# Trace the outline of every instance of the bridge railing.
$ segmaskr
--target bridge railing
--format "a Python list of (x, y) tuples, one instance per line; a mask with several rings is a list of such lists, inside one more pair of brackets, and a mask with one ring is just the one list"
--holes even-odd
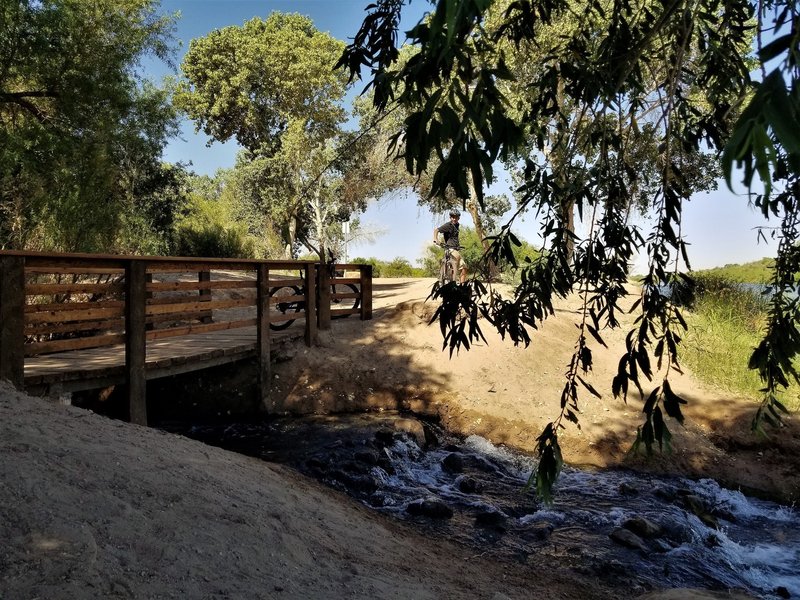
[[(362, 320), (371, 318), (371, 268), (367, 265), (321, 265), (312, 261), (275, 261), (165, 257), (147, 257), (0, 251), (0, 376), (20, 387), (24, 385), (24, 362), (26, 357), (124, 344), (126, 381), (143, 398), (147, 342), (177, 336), (256, 326), (256, 350), (265, 379), (261, 390), (268, 388), (270, 324), (277, 329), (295, 319), (303, 322), (305, 343), (315, 343), (317, 328), (328, 329), (331, 317), (343, 312), (360, 314)], [(331, 303), (358, 295), (358, 310), (331, 308)], [(343, 292), (335, 287), (351, 283)]]

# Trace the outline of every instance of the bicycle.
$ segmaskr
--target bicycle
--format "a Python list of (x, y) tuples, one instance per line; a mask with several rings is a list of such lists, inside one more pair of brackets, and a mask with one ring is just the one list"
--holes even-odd
[(438, 244), (446, 251), (440, 265), (439, 276), (439, 284), (443, 286), (451, 282), (459, 283), (459, 278), (456, 267), (455, 260), (451, 254), (452, 250), (460, 250), (460, 248), (455, 248), (449, 247), (442, 243)]
[[(287, 320), (269, 324), (270, 329), (279, 331), (287, 328), (297, 319), (291, 318), (291, 314), (301, 312), (305, 307), (305, 300), (303, 288), (293, 285), (284, 285), (270, 288), (269, 298), (285, 296), (284, 301), (274, 303), (270, 300), (270, 306), (275, 308), (280, 313), (286, 316)], [(333, 302), (337, 304), (337, 309), (354, 310), (358, 309), (360, 305), (360, 289), (354, 284), (349, 283), (345, 284), (332, 284), (333, 293), (332, 298)], [(339, 297), (341, 293), (336, 291), (337, 286), (346, 288), (347, 299)], [(331, 319), (347, 318), (349, 313), (344, 314), (332, 314)], [(319, 301), (319, 291), (317, 287), (317, 301)], [(333, 274), (338, 275), (339, 271)]]

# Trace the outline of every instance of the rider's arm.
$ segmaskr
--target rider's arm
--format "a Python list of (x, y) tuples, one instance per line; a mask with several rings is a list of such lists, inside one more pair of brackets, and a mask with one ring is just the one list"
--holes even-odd
[(433, 242), (434, 244), (438, 244), (439, 243), (438, 240), (439, 229), (438, 227), (433, 230)]

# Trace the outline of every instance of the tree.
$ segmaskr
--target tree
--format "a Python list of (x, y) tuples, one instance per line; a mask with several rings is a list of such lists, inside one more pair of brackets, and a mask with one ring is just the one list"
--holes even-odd
[(344, 47), (343, 43), (317, 30), (309, 18), (296, 14), (285, 14), (274, 12), (265, 20), (254, 18), (240, 27), (226, 27), (192, 41), (182, 66), (184, 78), (175, 101), (213, 140), (224, 141), (234, 138), (245, 149), (239, 155), (235, 169), (238, 188), (245, 196), (249, 205), (262, 214), (270, 226), (281, 233), (285, 244), (284, 256), (293, 257), (299, 240), (310, 240), (309, 232), (313, 230), (318, 243), (324, 246), (324, 231), (328, 218), (353, 208), (331, 194), (339, 174), (332, 174), (328, 167), (333, 158), (331, 149), (340, 135), (345, 113), (340, 104), (345, 91), (345, 77), (331, 68)]
[[(538, 438), (539, 465), (534, 476), (537, 490), (547, 498), (562, 464), (558, 436), (566, 421), (577, 422), (579, 390), (599, 395), (580, 375), (592, 367), (592, 347), (602, 343), (602, 328), (618, 326), (617, 314), (633, 253), (644, 246), (650, 259), (640, 298), (635, 304), (636, 320), (612, 386), (613, 395), (625, 397), (635, 388), (644, 400), (644, 420), (637, 439), (649, 451), (669, 444), (666, 416), (682, 422), (681, 403), (669, 385), (669, 372), (679, 369), (678, 347), (686, 325), (678, 307), (662, 291), (664, 286), (688, 280), (689, 254), (681, 232), (681, 208), (694, 189), (688, 166), (700, 152), (724, 150), (723, 167), (730, 181), (732, 163), (742, 163), (747, 186), (757, 174), (767, 188), (755, 203), (781, 218), (780, 241), (774, 284), (777, 291), (767, 337), (750, 362), (765, 380), (765, 401), (759, 416), (776, 423), (782, 409), (774, 393), (797, 374), (790, 362), (800, 349), (800, 307), (787, 299), (798, 264), (800, 141), (792, 124), (800, 114), (798, 90), (798, 22), (795, 3), (783, 0), (755, 5), (748, 1), (593, 1), (576, 14), (566, 0), (516, 0), (489, 26), (491, 0), (438, 0), (433, 11), (408, 34), (420, 51), (402, 67), (396, 68), (395, 31), (404, 0), (377, 0), (340, 62), (355, 77), (367, 66), (376, 106), (381, 111), (399, 106), (408, 114), (404, 124), (404, 155), (409, 172), (426, 170), (432, 153), (442, 157), (433, 176), (433, 193), (444, 193), (449, 185), (460, 194), (467, 190), (469, 175), (478, 183), (490, 176), (494, 161), (525, 153), (526, 142), (532, 138), (537, 152), (525, 162), (521, 211), (527, 207), (540, 213), (546, 247), (525, 269), (514, 299), (481, 302), (477, 282), (467, 305), (444, 304), (467, 310), (438, 311), (451, 349), (482, 335), (477, 317), (478, 307), (503, 335), (526, 345), (531, 342), (528, 330), (553, 312), (553, 298), (577, 291), (584, 300), (574, 354), (567, 368), (559, 413)], [(659, 160), (647, 187), (637, 187), (635, 152), (641, 145), (629, 143), (631, 133), (650, 122)], [(760, 64), (779, 58), (779, 65), (759, 82), (750, 80), (747, 48), (757, 8)], [(656, 225), (645, 238), (626, 218), (632, 198), (644, 188)], [(528, 45), (536, 49), (540, 64), (529, 72), (512, 72), (507, 57)], [(511, 260), (516, 240), (507, 228), (493, 241), (493, 255)], [(567, 207), (572, 205), (591, 223), (583, 239), (571, 231)], [(508, 81), (528, 90), (527, 103), (518, 112), (504, 92)], [(540, 35), (555, 24), (570, 21), (576, 25), (570, 36)], [(642, 386), (654, 376), (654, 366), (665, 366), (660, 382), (646, 394)], [(774, 26), (777, 38), (764, 46), (760, 38)], [(702, 103), (691, 96), (694, 89), (705, 92)]]
[(154, 199), (160, 184), (166, 192), (175, 188), (172, 172), (161, 165), (160, 156), (167, 139), (177, 130), (177, 121), (167, 92), (138, 80), (135, 65), (148, 53), (169, 61), (169, 34), (172, 18), (157, 16), (158, 3), (153, 0), (100, 0), (90, 3), (73, 0), (9, 0), (0, 6), (0, 241), (2, 247), (93, 251), (114, 249), (118, 243), (134, 249), (135, 223), (168, 218), (169, 206), (142, 205), (135, 196), (146, 188)]

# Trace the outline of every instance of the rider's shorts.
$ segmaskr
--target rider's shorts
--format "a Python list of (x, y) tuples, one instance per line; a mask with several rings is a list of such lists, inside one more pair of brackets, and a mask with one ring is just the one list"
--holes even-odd
[(455, 272), (457, 273), (461, 270), (466, 268), (466, 266), (462, 259), (460, 252), (458, 250), (452, 249), (450, 252), (451, 259), (454, 265)]

